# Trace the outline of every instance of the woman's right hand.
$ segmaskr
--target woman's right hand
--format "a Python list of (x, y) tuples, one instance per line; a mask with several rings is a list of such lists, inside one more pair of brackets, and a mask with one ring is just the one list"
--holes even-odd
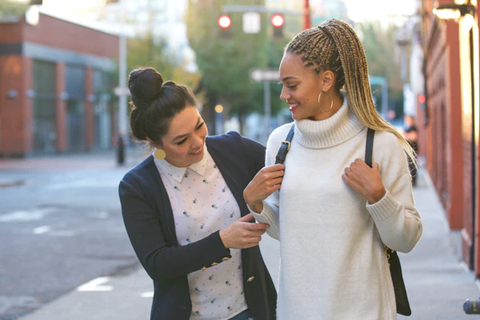
[(269, 226), (268, 224), (260, 223), (250, 223), (251, 219), (255, 219), (251, 213), (243, 217), (242, 217), (231, 224), (230, 226), (225, 229), (220, 231), (220, 236), (223, 243), (226, 248), (239, 249), (244, 249), (253, 247), (258, 245), (261, 240), (261, 236), (266, 232), (266, 230)]
[(247, 186), (244, 191), (244, 198), (246, 202), (253, 211), (260, 213), (263, 208), (263, 201), (274, 192), (280, 189), (281, 184), (283, 180), (285, 165), (281, 164), (277, 164), (265, 167), (259, 171), (251, 182)]

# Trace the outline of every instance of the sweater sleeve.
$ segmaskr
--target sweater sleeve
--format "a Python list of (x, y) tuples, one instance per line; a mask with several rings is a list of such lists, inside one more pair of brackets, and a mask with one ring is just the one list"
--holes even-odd
[(162, 226), (159, 221), (157, 213), (147, 200), (141, 186), (136, 179), (128, 179), (124, 178), (121, 182), (119, 188), (119, 194), (121, 202), (123, 218), (127, 232), (135, 252), (141, 263), (151, 278), (156, 281), (169, 279), (180, 276), (186, 275), (192, 272), (215, 265), (231, 257), (230, 250), (225, 248), (218, 231), (211, 234), (202, 240), (183, 246), (172, 246), (166, 241)]
[(383, 184), (387, 191), (383, 198), (379, 201), (373, 204), (367, 203), (366, 207), (373, 219), (378, 230), (383, 243), (391, 249), (402, 252), (408, 252), (412, 250), (418, 241), (422, 233), (422, 222), (418, 211), (415, 206), (412, 189), (411, 178), (408, 167), (406, 155), (398, 141), (390, 141), (397, 138), (393, 136), (380, 141), (383, 149), (377, 148), (377, 150), (382, 150), (379, 163), (382, 176)]

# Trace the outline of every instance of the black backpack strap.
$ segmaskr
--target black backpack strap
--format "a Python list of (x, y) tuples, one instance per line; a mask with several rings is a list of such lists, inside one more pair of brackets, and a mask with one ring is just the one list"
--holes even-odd
[(290, 150), (291, 142), (293, 138), (294, 134), (295, 124), (293, 124), (285, 140), (286, 141), (283, 141), (281, 146), (277, 154), (275, 164), (283, 164), (286, 158), (288, 151)]
[(366, 143), (365, 157), (365, 161), (368, 166), (372, 167), (372, 163), (373, 145), (375, 131), (373, 129), (369, 128), (368, 127)]

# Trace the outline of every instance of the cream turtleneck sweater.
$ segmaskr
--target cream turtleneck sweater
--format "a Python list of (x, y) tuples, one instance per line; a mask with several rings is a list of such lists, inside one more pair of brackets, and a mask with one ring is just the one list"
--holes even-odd
[[(254, 213), (257, 221), (270, 224), (268, 235), (280, 240), (281, 255), (278, 304), (278, 320), (305, 320), (396, 319), (395, 298), (388, 264), (383, 245), (402, 252), (408, 252), (415, 246), (422, 232), (421, 219), (414, 205), (409, 171), (404, 151), (394, 135), (386, 132), (376, 131), (374, 142), (373, 161), (379, 164), (383, 183), (388, 193), (375, 204), (368, 204), (366, 198), (351, 189), (342, 179), (343, 171), (357, 158), (364, 160), (367, 128), (360, 123), (349, 109), (345, 97), (343, 106), (330, 118), (322, 121), (302, 120), (296, 122), (295, 134), (285, 163), (286, 169), (281, 188), (264, 201), (264, 210), (259, 214)], [(266, 166), (272, 165), (281, 143), (285, 138), (292, 124), (287, 124), (276, 129), (271, 135), (267, 144)]]

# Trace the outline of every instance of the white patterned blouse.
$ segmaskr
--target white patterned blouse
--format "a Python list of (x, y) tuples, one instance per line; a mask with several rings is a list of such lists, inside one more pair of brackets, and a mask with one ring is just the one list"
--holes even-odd
[[(240, 217), (240, 210), (236, 201), (205, 145), (205, 153), (203, 159), (199, 162), (186, 167), (176, 167), (163, 160), (155, 159), (155, 164), (167, 191), (171, 204), (174, 217), (176, 234), (179, 244), (183, 246), (201, 240), (216, 231), (224, 229)], [(192, 305), (191, 320), (224, 319), (229, 319), (247, 309), (247, 304), (244, 296), (242, 270), (241, 249), (230, 249), (232, 258), (208, 269), (199, 270), (188, 274), (188, 280)]]

